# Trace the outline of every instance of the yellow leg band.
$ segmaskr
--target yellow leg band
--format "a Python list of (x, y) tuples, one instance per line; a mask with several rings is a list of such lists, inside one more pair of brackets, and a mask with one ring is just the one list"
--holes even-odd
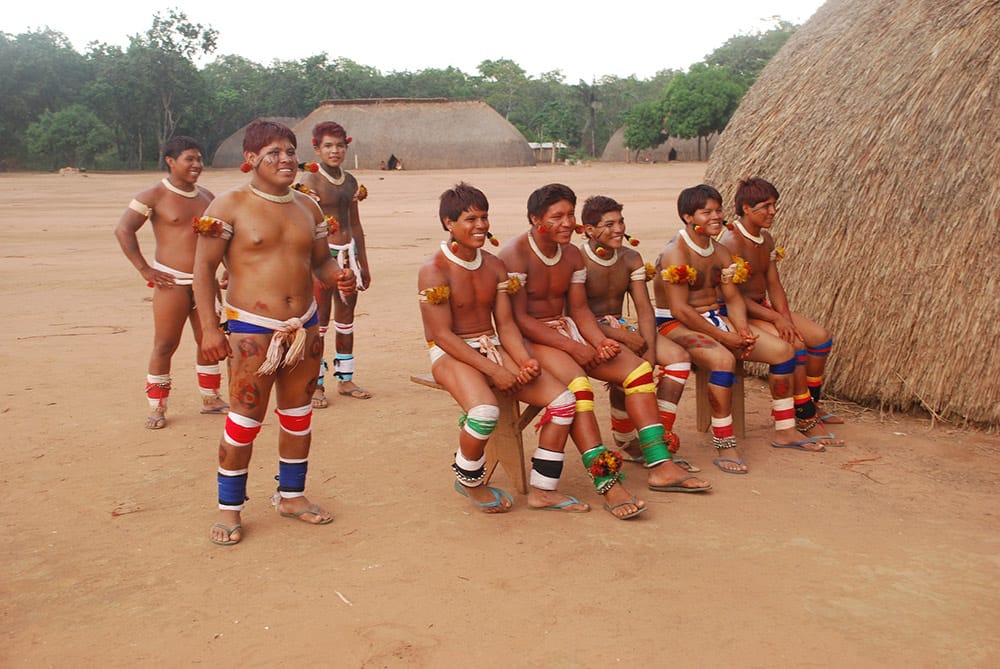
[(623, 384), (625, 394), (628, 395), (636, 393), (651, 393), (655, 392), (655, 384), (653, 380), (653, 371), (651, 366), (648, 361), (643, 361), (640, 365), (627, 376)]
[(577, 377), (571, 381), (568, 385), (569, 390), (574, 394), (576, 400), (575, 407), (577, 413), (586, 412), (593, 412), (594, 408), (594, 391), (588, 377)]

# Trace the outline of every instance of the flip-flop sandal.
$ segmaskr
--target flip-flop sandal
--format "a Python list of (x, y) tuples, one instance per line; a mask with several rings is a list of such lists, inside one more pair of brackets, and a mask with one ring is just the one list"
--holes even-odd
[(576, 498), (572, 496), (567, 496), (567, 499), (557, 504), (548, 506), (537, 507), (528, 505), (531, 510), (542, 511), (562, 511), (566, 513), (584, 513), (589, 512), (590, 508), (578, 509), (569, 509), (570, 506), (581, 504), (581, 502)]
[[(232, 526), (228, 526), (220, 522), (213, 524), (212, 529), (219, 528), (227, 532), (227, 539), (223, 541), (211, 538), (212, 543), (225, 546), (234, 545), (238, 543), (242, 540), (242, 526), (238, 523)], [(236, 531), (240, 532), (240, 539), (232, 539), (231, 536)]]
[(724, 467), (720, 464), (726, 462), (741, 466), (745, 464), (742, 458), (737, 460), (730, 458), (716, 458), (711, 462), (724, 473), (739, 475), (743, 475), (748, 474), (748, 470), (731, 469)]
[(637, 498), (633, 495), (631, 499), (612, 505), (605, 502), (603, 505), (604, 509), (610, 513), (614, 517), (620, 520), (625, 520), (633, 518), (646, 511), (648, 507), (637, 507), (637, 510), (631, 513), (624, 515), (619, 515), (614, 513), (614, 510), (627, 505), (637, 505)]
[[(514, 499), (509, 494), (501, 489), (487, 486), (487, 489), (490, 490), (494, 498), (493, 501), (482, 503), (472, 500), (474, 505), (480, 508), (493, 508), (502, 506), (502, 499), (507, 499), (510, 503), (512, 508)], [(455, 490), (464, 497), (470, 497), (464, 487), (457, 480), (454, 483)]]
[(816, 453), (825, 451), (825, 446), (818, 449), (809, 449), (804, 446), (808, 444), (816, 445), (820, 445), (815, 441), (816, 437), (810, 437), (810, 438), (794, 442), (783, 444), (772, 441), (770, 444), (773, 448), (782, 449), (789, 449)]
[(708, 491), (712, 488), (710, 484), (704, 487), (688, 487), (680, 485), (686, 481), (698, 478), (690, 474), (671, 483), (663, 485), (649, 485), (648, 488), (653, 491), (662, 492), (695, 493), (699, 493)]

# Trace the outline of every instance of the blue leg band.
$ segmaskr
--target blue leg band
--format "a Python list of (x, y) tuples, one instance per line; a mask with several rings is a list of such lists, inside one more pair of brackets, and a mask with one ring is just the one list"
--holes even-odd
[(732, 387), (735, 381), (735, 375), (733, 372), (725, 371), (711, 371), (709, 378), (709, 384), (725, 387)]
[(304, 491), (306, 479), (308, 464), (307, 460), (292, 462), (279, 461), (279, 475), (276, 477), (279, 483), (278, 492), (300, 493)]
[(224, 474), (220, 471), (217, 476), (218, 484), (218, 504), (222, 507), (241, 509), (247, 498), (246, 494), (248, 475), (246, 471), (241, 469), (242, 473), (236, 474)]
[(796, 358), (794, 357), (786, 361), (778, 364), (770, 365), (769, 370), (771, 374), (782, 375), (792, 374), (794, 371), (796, 362)]

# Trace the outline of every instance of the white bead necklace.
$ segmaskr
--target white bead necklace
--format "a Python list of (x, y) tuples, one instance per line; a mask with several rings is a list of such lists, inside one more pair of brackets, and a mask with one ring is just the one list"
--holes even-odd
[(442, 251), (447, 259), (455, 264), (460, 266), (468, 270), (473, 271), (479, 269), (482, 263), (482, 257), (481, 250), (477, 248), (475, 259), (471, 261), (466, 261), (460, 258), (452, 252), (447, 242), (441, 241), (441, 247)]
[(589, 243), (584, 243), (583, 246), (588, 257), (596, 263), (603, 266), (609, 267), (615, 264), (618, 259), (618, 251), (615, 249), (610, 259), (604, 259), (600, 257), (594, 252)]
[(545, 256), (537, 245), (530, 231), (529, 230), (528, 238), (530, 247), (538, 258), (547, 266), (555, 266), (561, 259), (562, 254), (561, 250), (561, 246), (557, 245), (556, 254), (551, 258)]
[(199, 196), (199, 190), (196, 186), (193, 191), (185, 191), (173, 185), (167, 178), (163, 178), (162, 183), (169, 191), (186, 198), (193, 199)]
[(744, 237), (753, 242), (761, 246), (765, 241), (762, 235), (755, 236), (750, 234), (745, 228), (740, 221), (735, 221), (736, 226)]
[(699, 246), (693, 242), (684, 228), (679, 229), (679, 236), (683, 239), (690, 249), (694, 251), (699, 255), (703, 257), (710, 257), (714, 252), (714, 243), (710, 237), (709, 240), (707, 249)]
[(292, 202), (294, 198), (294, 194), (292, 190), (290, 190), (286, 193), (282, 195), (273, 195), (262, 191), (256, 188), (251, 184), (249, 184), (249, 188), (253, 194), (271, 202), (282, 204)]
[(336, 179), (327, 172), (321, 164), (319, 168), (319, 173), (324, 177), (332, 184), (336, 186), (343, 185), (346, 179), (346, 174), (341, 167), (340, 173), (340, 177)]

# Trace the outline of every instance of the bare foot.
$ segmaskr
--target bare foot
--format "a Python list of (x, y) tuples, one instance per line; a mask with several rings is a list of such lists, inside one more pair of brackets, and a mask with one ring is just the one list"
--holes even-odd
[(711, 484), (699, 478), (691, 476), (687, 470), (672, 461), (666, 461), (648, 470), (648, 485), (650, 489), (663, 492), (692, 492), (710, 490)]
[(333, 516), (315, 504), (310, 503), (306, 497), (283, 498), (279, 495), (275, 505), (279, 514), (284, 517), (294, 518), (310, 524), (321, 525), (327, 524), (333, 521)]
[(165, 414), (166, 408), (158, 408), (152, 409), (146, 420), (145, 429), (156, 430), (164, 428), (166, 424)]
[(606, 500), (604, 506), (611, 514), (620, 519), (627, 519), (635, 516), (642, 512), (646, 507), (646, 502), (637, 498), (624, 487), (619, 481), (607, 491), (604, 496)]
[(220, 545), (234, 545), (240, 542), (242, 538), (241, 515), (239, 511), (220, 510), (220, 520), (210, 528), (210, 540), (214, 543)]
[(455, 480), (454, 488), (458, 493), (471, 499), (474, 505), (485, 514), (504, 513), (510, 510), (512, 506), (512, 499), (509, 494), (498, 488), (481, 485), (474, 487), (467, 487)]
[(826, 412), (819, 402), (815, 403), (817, 416), (822, 422), (830, 424), (844, 424), (844, 419), (834, 414)]
[(327, 399), (324, 386), (318, 385), (315, 390), (312, 397), (311, 402), (313, 408), (318, 409), (327, 408), (329, 405), (328, 397)]
[(581, 513), (590, 511), (590, 507), (586, 502), (581, 502), (574, 497), (562, 494), (555, 491), (547, 491), (534, 487), (530, 487), (527, 499), (528, 504), (532, 509), (547, 510), (555, 510), (570, 513)]
[(822, 444), (813, 442), (805, 438), (795, 427), (782, 430), (776, 431), (771, 443), (774, 448), (786, 448), (814, 452), (821, 452), (825, 450)]
[(210, 396), (203, 396), (202, 399), (203, 405), (200, 413), (205, 414), (226, 414), (230, 406), (217, 394)]
[(354, 383), (353, 381), (344, 381), (338, 383), (338, 395), (347, 396), (357, 399), (368, 399), (372, 397), (372, 394)]

